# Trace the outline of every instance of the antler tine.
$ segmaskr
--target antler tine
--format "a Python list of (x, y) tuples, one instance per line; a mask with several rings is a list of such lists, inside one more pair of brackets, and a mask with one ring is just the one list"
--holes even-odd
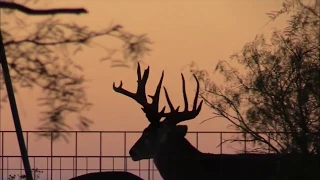
[(185, 79), (182, 73), (181, 74), (182, 80), (183, 92), (183, 96), (185, 107), (184, 111), (187, 111), (188, 109), (188, 101), (186, 93), (185, 83)]
[(163, 117), (162, 114), (164, 113), (165, 109), (165, 107), (164, 106), (160, 112), (158, 112), (160, 96), (160, 93), (164, 76), (164, 71), (162, 71), (162, 74), (158, 84), (154, 95), (153, 96), (149, 95), (148, 95), (151, 99), (152, 97), (152, 102), (149, 107), (148, 105), (147, 108), (142, 109), (145, 113), (147, 117), (147, 118), (151, 123), (160, 122), (161, 118)]
[[(138, 83), (140, 79), (141, 81), (141, 70), (140, 63), (138, 63), (137, 70), (138, 81), (137, 79)], [(149, 65), (148, 68), (144, 71), (145, 73), (147, 69), (149, 72)]]
[(188, 102), (186, 93), (185, 80), (183, 74), (181, 74), (182, 78), (183, 97), (184, 101), (185, 107), (184, 111), (180, 112), (177, 110), (179, 110), (179, 106), (175, 109), (172, 104), (170, 99), (169, 98), (168, 93), (165, 87), (164, 88), (167, 101), (171, 111), (167, 113), (163, 113), (165, 114), (163, 116), (167, 118), (163, 121), (165, 121), (170, 124), (175, 125), (183, 121), (194, 119), (200, 112), (202, 107), (203, 100), (201, 101), (199, 105), (197, 105), (197, 103), (199, 92), (199, 83), (196, 77), (197, 76), (194, 76), (196, 80), (197, 84), (197, 88), (193, 106), (193, 108), (190, 112), (188, 109)]
[(162, 75), (159, 82), (154, 95), (153, 96), (147, 95), (152, 98), (152, 103), (148, 103), (146, 95), (145, 87), (149, 76), (149, 65), (147, 69), (145, 69), (143, 74), (141, 77), (141, 70), (139, 62), (138, 64), (137, 71), (137, 76), (138, 78), (137, 82), (138, 86), (137, 87), (136, 93), (133, 93), (127, 90), (122, 87), (123, 85), (122, 80), (117, 88), (115, 85), (115, 83), (113, 83), (113, 87), (114, 91), (115, 91), (128, 97), (129, 97), (134, 100), (142, 106), (142, 108), (141, 108), (145, 113), (150, 123), (159, 122), (165, 109), (165, 107), (162, 109), (160, 113), (158, 112), (159, 100), (160, 92), (164, 75), (164, 72), (162, 72)]
[(203, 101), (202, 99), (198, 107), (198, 108), (197, 107), (197, 102), (199, 94), (199, 91), (200, 87), (199, 82), (196, 76), (194, 75), (193, 75), (196, 81), (197, 87), (197, 88), (194, 100), (193, 109), (195, 109), (199, 109), (200, 108), (200, 110), (199, 110), (200, 112), (202, 105)]
[(138, 81), (137, 79), (138, 85), (139, 88), (139, 83), (140, 81), (142, 84), (140, 87), (141, 88), (145, 91), (145, 86), (149, 76), (149, 69), (150, 71), (149, 65), (144, 71), (142, 78), (141, 77), (141, 72), (140, 63), (138, 63), (137, 71)]
[(175, 109), (170, 99), (167, 91), (165, 87), (164, 86), (165, 95), (167, 102), (169, 106), (171, 112), (178, 111), (180, 107), (179, 105), (176, 109)]

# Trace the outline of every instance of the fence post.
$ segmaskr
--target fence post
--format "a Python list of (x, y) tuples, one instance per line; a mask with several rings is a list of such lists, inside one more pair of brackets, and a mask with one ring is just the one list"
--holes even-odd
[(199, 132), (196, 132), (196, 149), (200, 148), (199, 147)]
[(269, 154), (271, 150), (270, 147), (270, 140), (271, 142), (270, 138), (271, 134), (269, 131), (268, 136), (268, 143), (269, 143), (268, 148), (268, 152)]
[(102, 169), (102, 133), (101, 130), (99, 134), (100, 144), (100, 154), (99, 157), (100, 155), (99, 160), (99, 170), (101, 173)]
[(222, 132), (218, 133), (220, 134), (220, 154), (222, 154), (223, 149), (222, 145), (223, 147), (222, 140), (223, 140), (222, 136)]
[(1, 160), (1, 169), (0, 167), (1, 175), (1, 179), (4, 179), (4, 171), (3, 173), (4, 169), (3, 171), (4, 167), (4, 156), (3, 158), (4, 154), (4, 139), (3, 135), (4, 137), (4, 132), (0, 131), (1, 139), (1, 151), (0, 149), (1, 153), (0, 152)]
[(127, 134), (128, 133), (124, 132), (124, 170), (127, 171), (127, 163), (126, 148), (126, 140)]
[(50, 135), (50, 163), (51, 167), (50, 170), (50, 174), (51, 180), (53, 180), (53, 133), (51, 130)]
[(148, 180), (150, 180), (150, 168), (151, 170), (150, 165), (150, 161), (152, 160), (148, 159)]
[(244, 150), (246, 154), (247, 152), (247, 143), (246, 145), (247, 140), (246, 131), (244, 134)]
[(77, 149), (78, 145), (77, 143), (78, 139), (78, 134), (76, 130), (75, 135), (75, 157), (76, 155), (75, 160), (75, 176), (77, 176), (77, 163), (78, 153)]

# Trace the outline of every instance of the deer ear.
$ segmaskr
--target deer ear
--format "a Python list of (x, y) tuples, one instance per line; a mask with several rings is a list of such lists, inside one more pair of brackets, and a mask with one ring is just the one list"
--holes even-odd
[(186, 135), (188, 130), (188, 126), (186, 125), (177, 125), (175, 129), (177, 130), (175, 132), (180, 136), (185, 137), (185, 135)]

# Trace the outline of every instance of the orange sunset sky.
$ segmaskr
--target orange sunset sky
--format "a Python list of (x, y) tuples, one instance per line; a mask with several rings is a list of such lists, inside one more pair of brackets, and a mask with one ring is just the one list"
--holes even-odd
[[(182, 105), (181, 77), (179, 73), (184, 72), (187, 79), (187, 88), (189, 96), (193, 95), (196, 85), (187, 70), (183, 68), (192, 61), (196, 61), (200, 68), (213, 69), (218, 60), (227, 60), (232, 54), (240, 51), (246, 42), (252, 41), (257, 34), (270, 34), (273, 28), (281, 28), (285, 26), (285, 18), (281, 17), (276, 21), (264, 26), (269, 20), (265, 13), (279, 9), (282, 1), (278, 0), (174, 0), (119, 0), (115, 1), (109, 0), (57, 0), (53, 1), (40, 1), (36, 4), (30, 3), (29, 7), (40, 8), (69, 7), (85, 7), (90, 13), (82, 15), (60, 15), (61, 19), (89, 26), (94, 29), (100, 29), (108, 27), (111, 23), (123, 25), (126, 30), (136, 34), (146, 33), (154, 43), (150, 46), (153, 51), (142, 60), (152, 68), (147, 88), (149, 93), (153, 93), (162, 70), (165, 70), (164, 84), (168, 89), (174, 105)], [(108, 61), (100, 62), (99, 59), (106, 55), (105, 51), (98, 47), (86, 49), (73, 59), (85, 68), (84, 76), (91, 81), (86, 84), (88, 97), (94, 105), (87, 115), (96, 122), (89, 129), (94, 130), (140, 130), (148, 124), (138, 104), (130, 99), (114, 92), (112, 88), (113, 81), (118, 84), (122, 79), (125, 87), (134, 91), (136, 87), (136, 71), (132, 68), (111, 68)], [(35, 90), (20, 90), (16, 96), (23, 130), (34, 130), (37, 125), (40, 111), (36, 101), (39, 91)], [(226, 121), (215, 120), (200, 124), (201, 120), (211, 117), (210, 109), (204, 106), (202, 111), (196, 120), (186, 122), (191, 130), (226, 130)], [(9, 106), (5, 105), (1, 115), (1, 130), (14, 130)], [(108, 47), (119, 47), (120, 42), (109, 37), (95, 38), (95, 42)], [(25, 21), (33, 21), (32, 17), (28, 16)], [(213, 77), (215, 81), (222, 83), (221, 79)], [(70, 118), (71, 126), (74, 119)], [(24, 30), (18, 30), (17, 37), (19, 32)]]
[[(147, 34), (154, 43), (150, 45), (151, 51), (143, 60), (151, 68), (147, 92), (153, 93), (162, 71), (166, 71), (163, 84), (167, 87), (174, 106), (183, 105), (180, 72), (184, 73), (187, 80), (187, 88), (189, 100), (192, 100), (196, 84), (187, 69), (183, 69), (190, 61), (195, 61), (200, 68), (213, 69), (219, 60), (228, 60), (229, 56), (241, 50), (245, 43), (252, 41), (257, 34), (265, 34), (268, 38), (274, 28), (283, 28), (287, 19), (282, 16), (274, 22), (267, 23), (269, 19), (266, 13), (280, 9), (282, 0), (147, 0), (58, 0), (50, 1), (40, 0), (37, 4), (29, 3), (28, 7), (39, 8), (51, 8), (66, 7), (75, 8), (82, 7), (88, 10), (89, 14), (77, 15), (58, 15), (65, 22), (69, 21), (88, 26), (93, 29), (100, 29), (108, 27), (111, 23), (124, 25), (125, 30), (137, 34)], [(108, 61), (101, 62), (98, 60), (107, 54), (103, 49), (96, 47), (87, 47), (84, 51), (75, 56), (74, 60), (84, 67), (84, 76), (91, 81), (86, 82), (88, 97), (94, 105), (86, 115), (95, 121), (89, 130), (141, 130), (147, 126), (148, 122), (137, 103), (125, 96), (115, 93), (112, 88), (113, 81), (118, 85), (122, 79), (125, 88), (135, 91), (136, 87), (136, 71), (132, 68), (111, 68)], [(23, 130), (35, 130), (38, 124), (40, 109), (37, 104), (39, 89), (32, 90), (20, 90), (16, 97)], [(214, 131), (233, 130), (227, 128), (228, 123), (224, 120), (212, 120), (200, 125), (201, 121), (212, 116), (211, 111), (208, 107), (203, 106), (202, 111), (196, 119), (183, 123), (189, 125), (189, 130), (196, 131)], [(1, 130), (14, 130), (13, 121), (9, 107), (7, 103), (1, 111)], [(108, 47), (120, 47), (122, 43), (109, 37), (95, 38), (95, 42)], [(32, 21), (34, 17), (18, 14), (27, 21)], [(223, 83), (219, 77), (212, 77), (215, 82)], [(70, 118), (70, 125), (74, 125), (75, 119)], [(24, 30), (16, 30), (17, 36)], [(162, 94), (162, 102), (164, 106), (164, 94)]]

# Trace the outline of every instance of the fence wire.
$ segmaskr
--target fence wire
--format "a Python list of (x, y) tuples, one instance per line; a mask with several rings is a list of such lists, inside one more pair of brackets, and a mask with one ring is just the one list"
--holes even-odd
[[(62, 140), (58, 141), (54, 141), (52, 139), (39, 139), (39, 133), (44, 133), (41, 131), (23, 131), (25, 137), (30, 163), (34, 171), (34, 177), (39, 176), (38, 180), (66, 180), (79, 175), (91, 172), (112, 171), (127, 171), (137, 175), (146, 180), (160, 180), (161, 178), (152, 161), (148, 160), (133, 162), (128, 154), (129, 149), (142, 133), (139, 131), (71, 131), (60, 132), (68, 135), (68, 142)], [(246, 152), (255, 145), (246, 140), (246, 135), (238, 132), (222, 132), (188, 132), (186, 138), (200, 151), (218, 154), (226, 153), (229, 154), (236, 153), (240, 151)], [(19, 175), (24, 174), (24, 171), (18, 144), (14, 131), (0, 131), (0, 179), (7, 180), (10, 175)], [(236, 137), (244, 137), (244, 140), (234, 146), (226, 140)], [(270, 154), (270, 148), (265, 148), (266, 152)], [(267, 134), (265, 131), (260, 133)]]

